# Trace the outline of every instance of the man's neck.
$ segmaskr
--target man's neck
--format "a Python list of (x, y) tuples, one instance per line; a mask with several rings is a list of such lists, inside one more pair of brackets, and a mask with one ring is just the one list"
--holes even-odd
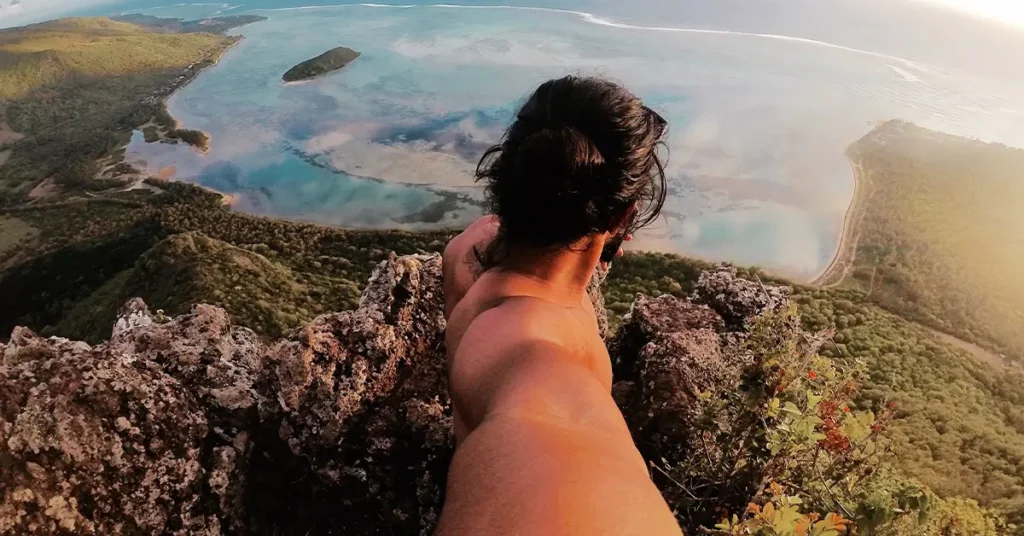
[(502, 263), (501, 268), (532, 280), (544, 286), (548, 287), (562, 298), (574, 303), (582, 298), (598, 264), (603, 246), (603, 239), (588, 239), (581, 244), (549, 251), (542, 251), (530, 248), (512, 247), (508, 258)]

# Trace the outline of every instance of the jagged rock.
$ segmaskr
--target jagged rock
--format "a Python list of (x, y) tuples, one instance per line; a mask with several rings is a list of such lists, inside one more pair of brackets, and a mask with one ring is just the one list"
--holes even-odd
[[(109, 341), (96, 347), (57, 338), (44, 339), (20, 327), (0, 348), (0, 533), (191, 534), (430, 534), (440, 511), (447, 468), (453, 449), (451, 404), (447, 393), (440, 257), (432, 256), (391, 257), (376, 268), (357, 310), (320, 317), (267, 348), (252, 331), (232, 325), (223, 309), (202, 305), (174, 319), (153, 316), (139, 299), (125, 305)], [(750, 357), (743, 343), (753, 315), (787, 306), (785, 290), (735, 278), (734, 272), (720, 271), (704, 276), (692, 300), (639, 297), (611, 345), (616, 381), (613, 392), (644, 455), (673, 464), (692, 454), (698, 440), (688, 423), (705, 412), (716, 391), (734, 388)], [(590, 290), (600, 321), (604, 311), (596, 279)], [(672, 486), (658, 481), (673, 505)]]
[(110, 342), (94, 347), (57, 338), (44, 339), (18, 327), (4, 350), (4, 365), (0, 370), (0, 454), (18, 462), (1, 466), (0, 532), (141, 533), (218, 534), (225, 530), (236, 532), (244, 529), (244, 491), (251, 432), (259, 423), (254, 386), (263, 348), (253, 331), (231, 325), (222, 309), (197, 305), (193, 313), (159, 325), (140, 300), (133, 300), (122, 309)]
[(153, 324), (154, 320), (145, 303), (141, 298), (133, 298), (123, 305), (118, 313), (118, 317), (112, 331), (112, 337), (117, 337), (123, 333), (130, 331), (136, 328), (147, 326)]
[(609, 322), (604, 297), (601, 291), (601, 288), (608, 274), (607, 270), (598, 267), (590, 281), (587, 288), (587, 293), (595, 310), (598, 326), (599, 335), (603, 339), (608, 336)]
[(649, 449), (660, 457), (687, 450), (686, 435), (693, 416), (700, 413), (701, 395), (735, 385), (742, 363), (741, 354), (724, 332), (724, 320), (711, 308), (669, 296), (652, 299), (639, 295), (611, 346), (611, 351), (615, 356), (615, 375), (617, 382), (631, 386), (627, 396), (620, 391), (618, 400), (635, 436), (642, 436)]
[(54, 337), (49, 339), (38, 337), (29, 328), (17, 327), (13, 331), (9, 344), (3, 347), (2, 360), (0, 364), (11, 366), (17, 365), (21, 363), (48, 359), (63, 355), (75, 355), (92, 349), (87, 343), (79, 341), (71, 341), (67, 339)]
[(266, 504), (259, 511), (292, 513), (288, 516), (262, 520), (267, 529), (292, 534), (337, 531), (349, 534), (392, 533), (401, 534), (430, 533), (437, 518), (446, 469), (453, 449), (451, 411), (445, 367), (443, 300), (440, 256), (392, 257), (377, 267), (356, 311), (321, 316), (272, 347), (267, 355), (267, 377), (261, 385), (260, 411), (264, 422), (263, 458), (267, 460), (259, 488), (269, 492), (255, 499)]
[(182, 385), (154, 363), (134, 360), (102, 346), (93, 348), (70, 345), (58, 339), (45, 340), (19, 328), (4, 351), (5, 363), (0, 369), (0, 475), (0, 534), (120, 534), (124, 533), (219, 534), (221, 521), (204, 504), (202, 464), (207, 423), (201, 407)]
[(765, 285), (759, 281), (750, 281), (736, 277), (736, 269), (731, 267), (720, 267), (702, 273), (692, 296), (694, 302), (707, 305), (716, 311), (722, 318), (728, 327), (733, 330), (743, 330), (746, 320), (754, 318), (769, 309), (776, 310), (784, 303), (789, 304), (789, 288), (780, 286)]
[[(115, 329), (112, 337), (105, 347), (136, 360), (159, 364), (166, 372), (183, 383), (192, 393), (202, 399), (204, 406), (215, 413), (210, 423), (230, 435), (250, 429), (257, 418), (256, 396), (253, 388), (260, 370), (265, 349), (258, 336), (249, 329), (231, 325), (228, 316), (223, 309), (205, 305), (195, 305), (191, 314), (181, 316), (164, 323), (156, 323), (143, 302), (136, 298), (122, 312), (117, 324), (123, 329)], [(129, 317), (134, 320), (122, 321)]]
[(105, 346), (109, 352), (116, 352), (133, 360), (157, 365), (166, 373), (180, 382), (187, 393), (197, 399), (208, 422), (206, 444), (209, 463), (205, 480), (218, 505), (217, 511), (226, 528), (237, 531), (245, 527), (243, 499), (246, 488), (246, 470), (252, 446), (252, 434), (259, 422), (255, 385), (260, 371), (265, 348), (257, 335), (249, 329), (231, 325), (228, 316), (223, 309), (205, 305), (196, 305), (190, 313), (159, 324), (140, 299), (136, 298), (122, 308), (111, 339)]
[[(755, 359), (747, 345), (748, 329), (760, 314), (789, 308), (788, 289), (735, 278), (735, 270), (722, 269), (703, 273), (689, 301), (666, 295), (655, 299), (639, 295), (610, 346), (616, 383), (613, 393), (643, 456), (660, 469), (652, 475), (670, 505), (689, 505), (691, 500), (668, 473), (700, 455), (713, 465), (731, 456), (708, 430), (723, 434), (749, 426), (741, 404), (723, 405), (722, 401), (742, 389), (745, 377), (754, 369)], [(735, 470), (732, 480), (737, 488), (749, 490), (748, 498), (759, 490), (762, 466), (749, 464)], [(792, 325), (785, 337), (800, 336), (799, 325)], [(723, 505), (733, 511), (744, 508), (744, 503)]]
[(724, 324), (721, 318), (712, 310), (706, 306), (700, 306), (666, 296), (655, 298), (639, 295), (624, 318), (616, 337), (609, 342), (609, 352), (612, 357), (614, 377), (618, 380), (634, 377), (636, 373), (637, 359), (641, 351), (661, 333), (673, 333), (688, 330), (708, 330), (715, 333), (724, 331)]

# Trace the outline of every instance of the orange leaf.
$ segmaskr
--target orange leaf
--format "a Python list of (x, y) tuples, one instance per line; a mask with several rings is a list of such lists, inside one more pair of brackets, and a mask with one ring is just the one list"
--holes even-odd
[(834, 526), (836, 530), (845, 531), (847, 527), (845, 526), (852, 523), (852, 521), (834, 513), (831, 513), (826, 516), (826, 521), (830, 522)]

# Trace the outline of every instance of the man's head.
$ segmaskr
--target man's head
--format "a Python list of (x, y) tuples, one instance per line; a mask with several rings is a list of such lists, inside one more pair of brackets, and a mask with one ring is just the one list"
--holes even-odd
[(543, 83), (522, 107), (500, 143), (486, 152), (477, 168), (477, 180), (485, 182), (490, 209), (501, 221), (499, 238), (480, 260), (486, 266), (499, 263), (511, 245), (539, 248), (567, 247), (589, 237), (630, 233), (653, 222), (658, 216), (665, 200), (664, 164), (658, 154), (667, 130), (666, 122), (626, 89), (606, 80), (570, 76)]

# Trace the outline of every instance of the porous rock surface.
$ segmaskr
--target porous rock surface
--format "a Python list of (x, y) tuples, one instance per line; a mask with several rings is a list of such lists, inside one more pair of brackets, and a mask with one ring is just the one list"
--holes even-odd
[[(321, 316), (284, 339), (265, 345), (252, 331), (231, 324), (224, 310), (199, 304), (189, 315), (168, 319), (152, 315), (139, 299), (124, 305), (109, 341), (95, 347), (59, 338), (45, 339), (18, 327), (0, 353), (0, 534), (430, 534), (440, 512), (447, 469), (454, 447), (445, 369), (440, 258), (435, 256), (392, 257), (377, 267), (357, 310)], [(785, 305), (785, 290), (738, 279), (726, 269), (702, 278), (693, 300), (639, 297), (610, 346), (616, 373), (615, 396), (646, 456), (683, 456), (688, 442), (686, 423), (699, 394), (728, 384), (745, 360), (738, 346), (748, 319), (764, 310)]]
[[(668, 503), (687, 516), (693, 501), (669, 474), (696, 456), (705, 457), (711, 466), (732, 458), (731, 448), (709, 434), (737, 435), (733, 432), (748, 426), (747, 413), (740, 405), (721, 406), (720, 401), (743, 386), (748, 375), (760, 369), (747, 343), (750, 326), (763, 314), (783, 311), (789, 308), (789, 289), (737, 278), (734, 268), (721, 268), (702, 273), (689, 301), (667, 296), (652, 298), (638, 296), (617, 335), (609, 344), (616, 380), (614, 395), (641, 453), (652, 465), (652, 477)], [(750, 498), (761, 489), (763, 465), (747, 462), (732, 473), (732, 486), (748, 492), (741, 497)], [(797, 325), (789, 325), (783, 337), (802, 332)], [(743, 508), (747, 503), (722, 505), (729, 512)], [(715, 524), (715, 519), (703, 519), (701, 525)]]

